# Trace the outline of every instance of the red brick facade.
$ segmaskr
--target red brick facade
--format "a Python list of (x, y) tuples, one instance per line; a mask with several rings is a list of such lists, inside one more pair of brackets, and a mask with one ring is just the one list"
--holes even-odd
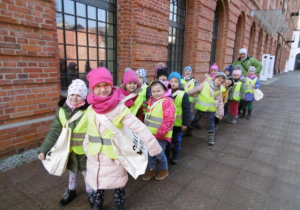
[[(61, 93), (60, 82), (59, 59), (58, 38), (56, 28), (55, 0), (2, 0), (0, 4), (0, 100), (0, 158), (21, 152), (38, 146), (42, 141), (49, 130), (51, 122), (50, 116), (54, 115), (59, 97)], [(238, 49), (242, 47), (248, 48), (251, 55), (260, 59), (264, 53), (277, 54), (277, 65), (275, 69), (277, 73), (284, 72), (285, 62), (288, 58), (290, 47), (284, 40), (292, 37), (292, 29), (282, 37), (276, 33), (272, 34), (267, 33), (265, 29), (260, 27), (260, 22), (251, 18), (251, 10), (270, 9), (282, 9), (282, 1), (258, 0), (219, 0), (215, 1), (195, 0), (187, 0), (185, 31), (184, 56), (184, 66), (188, 65), (193, 68), (196, 79), (202, 81), (204, 75), (209, 69), (214, 18), (216, 7), (219, 12), (219, 24), (216, 54), (216, 62), (222, 70), (233, 62), (233, 57), (238, 58)], [(130, 67), (134, 69), (143, 68), (147, 70), (149, 81), (153, 78), (155, 66), (158, 62), (168, 62), (168, 44), (170, 4), (170, 0), (119, 0), (117, 7), (118, 40), (117, 44), (118, 56), (118, 81), (120, 82), (125, 68)], [(299, 4), (289, 0), (289, 12), (299, 11)]]

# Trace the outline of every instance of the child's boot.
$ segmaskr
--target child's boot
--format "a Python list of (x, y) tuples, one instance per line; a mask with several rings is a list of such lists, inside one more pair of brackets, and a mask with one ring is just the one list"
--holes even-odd
[(104, 194), (103, 190), (96, 190), (98, 191), (93, 191), (92, 196), (91, 194), (92, 198), (93, 206), (93, 210), (103, 210)]
[(92, 194), (92, 192), (91, 192), (89, 193), (88, 194), (88, 201), (91, 207), (92, 209), (94, 205)]
[(160, 181), (161, 180), (162, 180), (168, 176), (169, 175), (168, 170), (169, 169), (165, 170), (161, 170), (155, 178), (155, 179)]
[(208, 144), (211, 146), (215, 145), (214, 144), (215, 132), (209, 131), (208, 134)]
[(174, 147), (173, 154), (172, 158), (171, 163), (176, 164), (179, 162), (179, 150), (176, 149), (176, 151)]
[(251, 119), (252, 115), (252, 110), (248, 110), (248, 114), (246, 118), (247, 119)]
[(142, 180), (147, 181), (149, 180), (156, 175), (155, 170), (147, 170), (145, 174), (142, 176)]
[(93, 210), (103, 210), (103, 203), (94, 203)]
[(236, 116), (230, 115), (228, 121), (227, 119), (227, 123), (233, 124), (237, 123)]
[(246, 114), (247, 110), (245, 109), (242, 110), (244, 111), (240, 114), (240, 118), (242, 118), (246, 117)]
[(183, 135), (184, 136), (191, 136), (192, 134), (193, 127), (192, 129), (189, 125)]
[(60, 206), (64, 206), (68, 205), (71, 201), (75, 199), (77, 195), (76, 194), (76, 190), (69, 190), (68, 187), (66, 191), (63, 195), (63, 197), (60, 201), (59, 204)]
[(124, 205), (120, 205), (116, 204), (115, 203), (114, 210), (126, 210), (125, 206)]

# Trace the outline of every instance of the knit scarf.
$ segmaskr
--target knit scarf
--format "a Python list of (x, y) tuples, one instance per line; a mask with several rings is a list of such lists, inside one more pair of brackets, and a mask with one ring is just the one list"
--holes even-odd
[(68, 98), (67, 97), (66, 104), (67, 104), (69, 108), (71, 108), (72, 111), (77, 108), (81, 107), (81, 106), (85, 105), (86, 102), (84, 101), (79, 104), (75, 106), (74, 106), (70, 103)]
[(106, 97), (102, 97), (93, 93), (90, 93), (87, 98), (89, 104), (91, 104), (96, 113), (101, 114), (105, 114), (107, 113), (116, 107), (117, 104), (123, 99), (123, 95), (117, 88), (113, 87), (112, 89), (112, 93), (110, 96)]
[(255, 74), (251, 75), (252, 74), (247, 74), (247, 77), (252, 79), (256, 78), (256, 75)]
[[(138, 96), (138, 95), (126, 101), (125, 104), (127, 107), (132, 107), (133, 106), (135, 101)], [(119, 88), (119, 90), (125, 97), (131, 94), (131, 93), (122, 88)]]
[(183, 77), (184, 80), (188, 82), (189, 81), (194, 78), (192, 77), (194, 76), (189, 76), (191, 77)]

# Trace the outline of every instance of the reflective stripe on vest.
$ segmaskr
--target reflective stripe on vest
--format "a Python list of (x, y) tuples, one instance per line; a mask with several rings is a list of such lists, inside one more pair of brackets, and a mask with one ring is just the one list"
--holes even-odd
[[(145, 125), (148, 127), (152, 134), (157, 134), (157, 132), (159, 128), (162, 124), (163, 120), (163, 106), (162, 108), (163, 101), (167, 100), (169, 99), (163, 99), (158, 103), (151, 109), (151, 108), (149, 105), (148, 108), (149, 112), (146, 113), (145, 120)], [(170, 138), (172, 137), (173, 127), (172, 128), (165, 136), (165, 137)]]
[[(88, 154), (91, 155), (96, 155), (102, 152), (107, 156), (112, 159), (118, 159), (111, 142), (112, 137), (115, 135), (110, 129), (106, 129), (103, 135), (100, 136), (99, 129), (97, 126), (96, 115), (95, 111), (90, 107), (87, 112), (88, 120), (88, 132), (89, 136)], [(114, 119), (113, 123), (118, 127), (122, 127), (122, 125), (121, 121), (124, 117), (125, 116), (130, 113), (130, 109), (126, 108), (121, 112), (121, 114)]]
[(241, 90), (242, 82), (240, 81), (239, 80), (236, 84), (236, 85), (233, 92), (233, 99), (239, 102), (241, 99)]
[(257, 77), (253, 80), (249, 79), (251, 78), (246, 78), (246, 93), (250, 93), (254, 94), (253, 87), (256, 83), (257, 81)]
[[(187, 87), (183, 88), (185, 89), (185, 92), (187, 92), (191, 90), (195, 87), (195, 82), (192, 83), (192, 84)], [(194, 96), (189, 96), (189, 99), (192, 104), (194, 101)], [(188, 83), (183, 79), (182, 78), (181, 83), (184, 85)]]
[(142, 95), (143, 101), (143, 113), (146, 114), (147, 110), (147, 105), (148, 107), (146, 95), (147, 94), (147, 90), (148, 86), (147, 85), (143, 85), (142, 87), (142, 91), (138, 94), (141, 95)]
[(219, 90), (215, 92), (215, 96), (211, 96), (209, 82), (205, 82), (205, 84), (201, 92), (198, 97), (197, 102), (196, 100), (196, 105), (195, 107), (199, 110), (205, 112), (216, 112), (216, 99), (215, 99), (219, 94)]
[[(81, 154), (79, 155), (85, 154), (84, 152), (83, 145), (83, 141), (85, 137), (87, 130), (87, 122), (88, 124), (87, 116), (87, 112), (85, 109), (84, 113), (80, 119), (76, 126), (72, 131), (71, 138), (70, 151), (74, 151), (77, 154)], [(66, 115), (64, 109), (61, 108), (59, 111), (59, 118), (62, 125), (65, 125), (66, 121), (67, 123)]]
[(182, 113), (183, 115), (182, 105), (183, 97), (185, 93), (184, 91), (180, 91), (180, 92), (176, 97), (174, 103), (176, 107), (176, 115), (175, 124), (173, 125), (180, 127), (182, 126)]

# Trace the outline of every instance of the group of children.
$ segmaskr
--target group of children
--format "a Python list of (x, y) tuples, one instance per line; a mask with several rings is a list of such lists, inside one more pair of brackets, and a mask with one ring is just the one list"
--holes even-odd
[[(174, 164), (179, 163), (183, 132), (188, 136), (197, 125), (201, 117), (206, 116), (208, 123), (208, 145), (214, 145), (216, 126), (227, 112), (228, 106), (230, 111), (227, 123), (236, 123), (239, 103), (243, 99), (243, 117), (248, 109), (247, 119), (251, 118), (253, 95), (253, 89), (260, 86), (259, 80), (255, 75), (255, 68), (251, 67), (247, 78), (241, 77), (241, 70), (236, 66), (234, 70), (230, 66), (223, 74), (215, 63), (212, 67), (204, 82), (200, 84), (193, 78), (191, 66), (184, 67), (183, 77), (177, 72), (170, 72), (162, 63), (158, 63), (155, 73), (155, 79), (148, 85), (147, 78), (147, 71), (143, 69), (134, 70), (126, 69), (120, 88), (113, 87), (113, 78), (109, 70), (103, 67), (91, 70), (87, 76), (91, 93), (87, 95), (87, 88), (84, 82), (78, 79), (74, 80), (68, 89), (68, 96), (60, 101), (60, 108), (57, 112), (50, 131), (39, 150), (39, 159), (44, 160), (47, 153), (55, 143), (63, 127), (63, 122), (69, 119), (80, 110), (84, 111), (83, 115), (69, 125), (72, 130), (71, 143), (71, 151), (69, 156), (67, 168), (69, 172), (69, 185), (58, 205), (67, 206), (75, 197), (79, 171), (84, 176), (89, 203), (93, 209), (103, 209), (105, 189), (114, 189), (115, 209), (124, 209), (126, 188), (128, 177), (127, 172), (119, 161), (112, 145), (111, 140), (114, 134), (108, 126), (99, 122), (97, 115), (104, 115), (118, 127), (126, 126), (139, 136), (148, 149), (148, 167), (141, 180), (147, 181), (153, 177), (157, 180), (162, 180), (169, 175), (168, 166), (169, 161)], [(194, 118), (192, 108), (194, 103), (197, 110)], [(158, 159), (160, 169), (156, 174), (156, 165)], [(198, 93), (197, 99), (193, 96)], [(246, 94), (243, 98), (243, 90)]]

